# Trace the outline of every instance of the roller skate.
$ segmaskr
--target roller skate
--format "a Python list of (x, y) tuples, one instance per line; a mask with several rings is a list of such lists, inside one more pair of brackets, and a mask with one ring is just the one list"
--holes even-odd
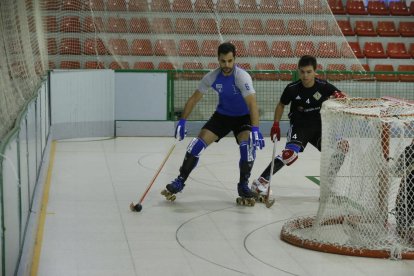
[(239, 196), (236, 200), (237, 205), (255, 206), (255, 198), (257, 195), (249, 188), (247, 183), (239, 183), (238, 186), (238, 192)]
[(165, 195), (166, 200), (172, 201), (172, 202), (176, 199), (176, 195), (175, 194), (182, 191), (185, 185), (184, 182), (183, 178), (179, 177), (175, 178), (170, 184), (167, 184), (165, 189), (161, 191), (161, 193), (164, 197)]
[(261, 203), (266, 203), (266, 207), (268, 207), (272, 206), (275, 201), (275, 200), (272, 196), (272, 190), (269, 191), (269, 198), (267, 198), (268, 196), (269, 181), (262, 177), (258, 177), (260, 178), (253, 180), (253, 182), (251, 186), (251, 190), (255, 193), (257, 194), (256, 201), (260, 202)]

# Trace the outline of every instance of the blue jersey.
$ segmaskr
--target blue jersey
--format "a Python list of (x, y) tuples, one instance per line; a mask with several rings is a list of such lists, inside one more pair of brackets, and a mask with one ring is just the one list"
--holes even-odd
[(236, 66), (230, 76), (224, 76), (220, 68), (218, 68), (206, 74), (200, 82), (198, 89), (202, 94), (207, 93), (208, 89), (211, 88), (217, 92), (219, 97), (219, 101), (216, 110), (218, 113), (229, 116), (242, 116), (250, 113), (246, 103), (244, 97), (255, 93), (250, 75), (246, 71)]

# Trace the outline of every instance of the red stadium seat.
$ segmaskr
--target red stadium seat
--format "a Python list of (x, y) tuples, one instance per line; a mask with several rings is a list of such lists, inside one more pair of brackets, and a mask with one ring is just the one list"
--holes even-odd
[(168, 62), (160, 62), (158, 65), (158, 69), (161, 70), (175, 70), (177, 69), (177, 65), (172, 64), (174, 63)]
[(107, 0), (107, 10), (110, 11), (127, 11), (127, 5), (125, 0)]
[(412, 58), (414, 58), (414, 43), (410, 43), (409, 46), (409, 47), (408, 51)]
[(389, 1), (389, 6), (390, 14), (396, 16), (407, 16), (411, 15), (411, 14), (407, 6), (406, 1)]
[(359, 36), (377, 36), (377, 34), (376, 32), (372, 21), (356, 21), (355, 24), (355, 33)]
[(145, 12), (149, 11), (149, 8), (147, 0), (129, 0), (128, 5), (128, 9), (131, 13), (131, 11), (141, 12)]
[(150, 25), (147, 18), (143, 17), (141, 18), (131, 18), (129, 24), (129, 29), (131, 33), (149, 33), (151, 32), (150, 27)]
[(266, 34), (271, 35), (282, 35), (286, 34), (286, 32), (284, 22), (282, 19), (269, 19), (267, 20), (266, 21)]
[(339, 20), (337, 21), (339, 28), (340, 26), (341, 31), (344, 36), (354, 36), (355, 34), (354, 30), (353, 30), (349, 20)]
[[(279, 75), (274, 72), (268, 72), (266, 73), (255, 73), (253, 76), (254, 79), (259, 80), (277, 80), (279, 79)], [(264, 70), (275, 71), (276, 69), (274, 64), (270, 63), (257, 63), (255, 67), (255, 70)]]
[(81, 0), (64, 0), (62, 1), (61, 10), (70, 11), (78, 11), (82, 10), (83, 6)]
[(215, 10), (213, 1), (211, 0), (195, 0), (194, 5), (194, 11), (197, 12), (212, 12)]
[(53, 61), (49, 61), (48, 64), (48, 69), (51, 70), (51, 69), (55, 69), (56, 67), (55, 63)]
[(233, 44), (235, 46), (236, 50), (236, 56), (239, 57), (246, 57), (247, 55), (247, 51), (245, 46), (244, 41), (240, 40), (230, 40), (229, 42)]
[(60, 65), (60, 69), (80, 69), (80, 62), (78, 61), (61, 61)]
[(336, 42), (325, 42), (323, 41), (318, 43), (317, 53), (316, 56), (322, 58), (338, 58), (341, 56), (336, 44)]
[(344, 42), (342, 43), (341, 52), (343, 57), (348, 58), (364, 58), (364, 55), (362, 51), (358, 42)]
[(104, 69), (105, 67), (104, 68), (104, 64), (103, 62), (91, 61), (86, 61), (85, 64), (84, 68), (87, 69)]
[(128, 55), (130, 54), (127, 40), (125, 39), (109, 39), (108, 46), (110, 53), (112, 53), (114, 55)]
[(414, 37), (414, 22), (401, 22), (400, 20), (399, 24), (399, 28), (398, 30), (401, 35), (401, 36), (406, 37)]
[(397, 30), (393, 21), (378, 21), (377, 26), (377, 32), (379, 36), (385, 36), (389, 37), (400, 36), (399, 32)]
[(271, 53), (273, 57), (294, 57), (290, 41), (281, 41), (277, 40), (279, 41), (273, 41), (272, 44), (271, 49)]
[(205, 40), (202, 42), (201, 49), (201, 55), (204, 56), (213, 57), (217, 56), (217, 54), (218, 46), (220, 45), (220, 41), (218, 40)]
[(160, 39), (156, 41), (154, 47), (154, 54), (157, 56), (176, 56), (177, 54), (177, 50), (175, 42), (173, 39)]
[(127, 23), (125, 18), (121, 18), (109, 17), (108, 20), (107, 28), (107, 32), (114, 33), (126, 33), (128, 32)]
[(46, 16), (45, 21), (46, 27), (46, 31), (49, 32), (56, 32), (58, 31), (58, 27), (57, 23), (56, 16)]
[(296, 57), (300, 57), (306, 55), (315, 55), (315, 50), (314, 45), (312, 41), (297, 41), (296, 43), (295, 52), (294, 52)]
[(84, 19), (82, 28), (83, 32), (96, 32), (105, 31), (105, 29), (103, 21), (101, 17), (94, 17), (88, 16)]
[[(202, 72), (193, 71), (191, 72), (184, 72), (180, 74), (180, 77), (184, 79), (193, 80), (200, 80), (203, 76), (206, 73)], [(183, 65), (183, 69), (186, 70), (201, 70), (203, 69), (203, 65), (199, 62), (184, 62)]]
[(78, 38), (62, 38), (60, 44), (60, 51), (59, 51), (61, 55), (81, 55), (81, 46), (80, 39)]
[(108, 51), (105, 46), (102, 40), (100, 39), (87, 39), (84, 41), (83, 54), (88, 55), (104, 55), (108, 54)]
[(145, 62), (135, 62), (133, 68), (133, 69), (142, 70), (153, 70), (154, 68), (154, 66), (153, 62), (147, 62), (143, 61)]
[(400, 74), (399, 76), (399, 80), (402, 82), (414, 82), (414, 69), (414, 65), (399, 65), (398, 67), (398, 71), (401, 72), (412, 72), (413, 74)]
[(387, 58), (387, 56), (385, 52), (381, 42), (365, 42), (364, 47), (364, 55), (368, 58)]
[(321, 0), (307, 0), (303, 2), (303, 12), (306, 14), (317, 14), (326, 13), (327, 11), (327, 7), (323, 5), (322, 4)]
[(242, 30), (238, 19), (234, 18), (223, 18), (220, 22), (220, 32), (223, 34), (241, 34), (242, 32)]
[(195, 34), (196, 32), (195, 24), (193, 19), (191, 18), (177, 18), (175, 22), (175, 32), (179, 34)]
[(151, 3), (151, 11), (154, 12), (171, 12), (171, 9), (169, 0), (152, 0)]
[(142, 56), (152, 56), (153, 54), (152, 45), (150, 40), (148, 39), (136, 39), (132, 41), (131, 48), (131, 55)]
[(359, 80), (371, 81), (374, 80), (372, 74), (368, 74), (364, 72), (369, 72), (371, 71), (369, 65), (367, 64), (352, 64), (351, 67), (351, 71), (358, 72), (354, 74), (352, 74), (352, 79)]
[(240, 14), (241, 13), (255, 13), (259, 12), (256, 2), (256, 0), (240, 0), (238, 6)]
[(152, 22), (152, 31), (159, 34), (168, 33), (173, 33), (173, 27), (172, 22), (170, 18), (154, 18)]
[(301, 6), (299, 0), (281, 0), (280, 3), (280, 11), (284, 13), (295, 14), (300, 14), (302, 11)]
[(282, 80), (287, 81), (292, 81), (293, 79), (293, 74), (296, 70), (297, 72), (297, 64), (289, 64), (283, 63), (279, 65), (279, 70), (282, 71), (291, 71), (288, 73), (280, 73), (279, 77), (281, 81)]
[(404, 43), (400, 42), (389, 42), (387, 45), (387, 54), (389, 58), (404, 59), (410, 59), (411, 57), (409, 53), (407, 51)]
[(236, 63), (236, 65), (240, 68), (244, 69), (245, 70), (251, 70), (251, 66), (250, 63)]
[(46, 10), (59, 10), (60, 6), (59, 1), (57, 0), (45, 0), (43, 6)]
[(264, 30), (262, 25), (262, 21), (259, 19), (244, 19), (243, 24), (243, 32), (244, 34), (255, 35), (262, 35), (264, 34)]
[(269, 14), (279, 13), (280, 11), (278, 4), (278, 1), (272, 0), (261, 0), (260, 3), (260, 8), (259, 12), (262, 13), (271, 13)]
[(326, 36), (327, 36), (331, 35), (331, 31), (329, 27), (329, 24), (327, 20), (314, 20), (316, 21), (312, 21), (311, 25), (310, 30), (311, 35)]
[(110, 63), (109, 68), (109, 69), (116, 70), (125, 69), (129, 69), (129, 63), (127, 62), (120, 62), (114, 61)]
[[(388, 74), (385, 73), (381, 74), (376, 74), (374, 75), (377, 81), (388, 82), (398, 82), (399, 80), (398, 75), (394, 74)], [(393, 65), (389, 64), (376, 64), (374, 68), (374, 72), (377, 71), (377, 72), (382, 71), (390, 72), (394, 72)]]
[(202, 18), (198, 20), (198, 33), (203, 34), (214, 34), (218, 33), (218, 28), (215, 20), (211, 18)]
[(270, 57), (270, 53), (269, 48), (266, 41), (263, 40), (259, 41), (255, 41), (253, 40), (249, 42), (248, 46), (249, 56), (256, 57)]
[(344, 6), (343, 5), (342, 0), (328, 0), (328, 3), (331, 10), (333, 14), (346, 14), (346, 11)]
[(384, 1), (378, 0), (370, 0), (372, 1), (368, 1), (368, 3), (367, 10), (370, 15), (389, 15), (389, 11)]
[(219, 67), (219, 64), (216, 62), (210, 62), (209, 64), (208, 62), (207, 69), (213, 70)]
[(63, 32), (80, 32), (81, 28), (80, 20), (79, 16), (64, 16), (61, 20), (60, 31)]
[(346, 9), (348, 14), (355, 15), (367, 15), (368, 13), (366, 9), (365, 10), (364, 1), (362, 0), (348, 0), (346, 3)]
[(56, 55), (57, 53), (57, 46), (56, 39), (54, 38), (48, 38), (47, 40), (47, 44), (48, 54), (51, 55)]
[(172, 10), (175, 12), (193, 12), (193, 8), (191, 0), (174, 0), (172, 4)]
[(306, 23), (306, 21), (301, 19), (289, 19), (287, 25), (287, 32), (291, 35), (309, 35)]
[(179, 55), (182, 56), (199, 56), (200, 54), (199, 48), (197, 40), (180, 40), (179, 43)]
[(351, 78), (351, 75), (349, 74), (343, 74), (345, 73), (339, 71), (347, 71), (346, 70), (346, 65), (344, 64), (328, 64), (327, 67), (327, 71), (338, 71), (338, 72), (327, 73), (327, 79), (332, 81), (336, 81), (347, 80)]
[(100, 11), (104, 11), (105, 9), (105, 7), (104, 0), (86, 0), (85, 3), (84, 8), (85, 10)]
[(218, 12), (225, 13), (233, 13), (237, 12), (237, 7), (234, 0), (218, 0), (216, 4), (216, 8)]

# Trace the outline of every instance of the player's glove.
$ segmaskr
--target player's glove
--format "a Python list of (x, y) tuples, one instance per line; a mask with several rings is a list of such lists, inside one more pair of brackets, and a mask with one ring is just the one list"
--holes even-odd
[(279, 122), (274, 122), (272, 127), (271, 130), (270, 136), (271, 136), (272, 141), (274, 140), (274, 136), (276, 136), (278, 142), (279, 140), (280, 142), (281, 133), (280, 129)]
[(180, 119), (176, 127), (175, 132), (175, 138), (179, 140), (179, 141), (183, 140), (186, 134), (185, 126), (186, 122), (186, 119)]
[(248, 141), (251, 145), (260, 148), (258, 149), (262, 149), (265, 145), (264, 139), (259, 129), (259, 127), (253, 126), (251, 128), (251, 132), (249, 137), (249, 141)]
[(342, 92), (339, 91), (335, 91), (332, 95), (335, 99), (340, 98), (346, 98), (346, 94)]

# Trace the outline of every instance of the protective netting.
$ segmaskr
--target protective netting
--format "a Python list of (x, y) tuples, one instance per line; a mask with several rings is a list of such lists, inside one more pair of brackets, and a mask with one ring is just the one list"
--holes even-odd
[(390, 98), (382, 99), (349, 98), (342, 100), (330, 100), (324, 103), (321, 113), (323, 121), (320, 190), (320, 202), (318, 211), (315, 217), (305, 217), (293, 219), (286, 223), (282, 230), (282, 239), (293, 244), (311, 249), (340, 254), (386, 258), (414, 258), (414, 103)]

